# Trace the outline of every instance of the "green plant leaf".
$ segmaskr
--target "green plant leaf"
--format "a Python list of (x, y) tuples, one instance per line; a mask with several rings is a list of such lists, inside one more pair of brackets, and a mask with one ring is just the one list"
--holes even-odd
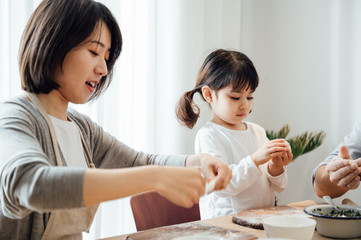
[(267, 131), (266, 129), (266, 133), (267, 137), (269, 140), (278, 139), (280, 138), (285, 139), (289, 133), (290, 132), (290, 128), (288, 124), (285, 124), (280, 130), (276, 132), (272, 131)]
[[(319, 131), (321, 132), (313, 132), (311, 133), (305, 132), (299, 135), (298, 135), (286, 140), (289, 142), (292, 151), (293, 157), (293, 161), (298, 157), (315, 149), (321, 145), (326, 135), (327, 134), (323, 131)], [(271, 140), (279, 138), (283, 138), (285, 139), (290, 131), (290, 129), (289, 124), (285, 124), (279, 131), (266, 131), (266, 134), (269, 140)]]
[(290, 144), (293, 156), (293, 161), (299, 156), (303, 154), (304, 151), (307, 144), (307, 132), (300, 135), (299, 135), (287, 140), (289, 143)]
[(327, 134), (323, 131), (321, 131), (317, 133), (312, 133), (309, 135), (309, 139), (308, 143), (305, 147), (303, 154), (307, 153), (315, 149), (321, 145), (326, 135)]

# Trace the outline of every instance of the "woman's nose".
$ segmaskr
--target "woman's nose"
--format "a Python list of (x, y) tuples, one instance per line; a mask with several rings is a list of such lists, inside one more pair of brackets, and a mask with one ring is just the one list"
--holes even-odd
[(108, 70), (107, 65), (105, 59), (104, 61), (100, 61), (97, 65), (95, 70), (97, 74), (100, 74), (102, 76), (106, 76), (108, 74)]

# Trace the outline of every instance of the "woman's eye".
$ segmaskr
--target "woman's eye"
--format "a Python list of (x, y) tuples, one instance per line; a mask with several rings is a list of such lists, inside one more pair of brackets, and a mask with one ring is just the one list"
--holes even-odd
[(231, 97), (232, 100), (239, 100), (241, 98), (237, 97)]
[(253, 97), (247, 97), (248, 100), (253, 100), (255, 98)]
[(93, 55), (98, 56), (98, 54), (96, 52), (89, 50)]

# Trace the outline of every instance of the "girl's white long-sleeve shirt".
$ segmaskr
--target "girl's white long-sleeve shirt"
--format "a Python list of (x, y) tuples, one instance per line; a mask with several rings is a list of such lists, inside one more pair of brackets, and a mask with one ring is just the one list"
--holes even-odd
[(265, 131), (262, 127), (254, 123), (249, 122), (245, 122), (247, 129), (243, 131), (233, 130), (226, 128), (212, 122), (209, 122), (198, 131), (195, 142), (195, 149), (196, 153), (206, 153), (219, 158), (228, 164), (232, 171), (232, 178), (230, 183), (225, 190), (214, 192), (201, 198), (200, 205), (202, 219), (221, 216), (236, 213), (245, 209), (258, 208), (272, 206), (275, 204), (275, 196), (274, 191), (280, 192), (284, 190), (288, 181), (286, 170), (279, 176), (271, 176), (267, 170), (268, 162), (257, 167), (251, 158), (250, 155), (257, 151), (262, 145), (268, 141)]

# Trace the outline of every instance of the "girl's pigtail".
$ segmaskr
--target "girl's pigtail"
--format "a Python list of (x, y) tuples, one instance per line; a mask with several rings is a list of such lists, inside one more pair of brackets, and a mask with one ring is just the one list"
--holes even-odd
[(185, 93), (178, 102), (176, 110), (176, 115), (180, 123), (186, 126), (191, 129), (193, 128), (197, 121), (200, 114), (200, 110), (198, 106), (193, 102), (193, 96), (196, 92), (196, 90), (192, 90)]

